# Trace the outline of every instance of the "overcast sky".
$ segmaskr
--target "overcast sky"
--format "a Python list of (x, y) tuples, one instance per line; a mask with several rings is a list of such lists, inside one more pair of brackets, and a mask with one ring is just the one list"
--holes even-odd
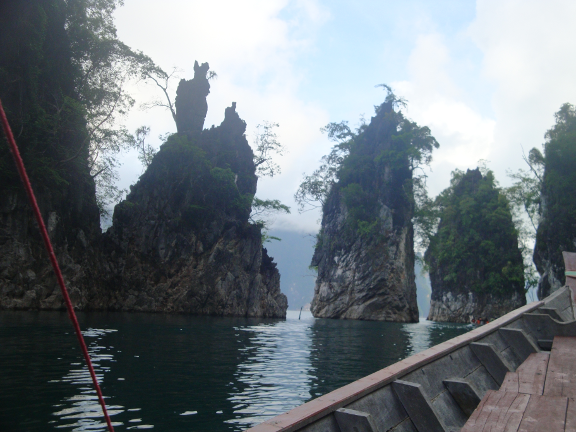
[[(435, 152), (428, 183), (432, 197), (448, 186), (451, 170), (477, 167), (478, 160), (485, 159), (502, 185), (509, 184), (505, 170), (522, 168), (521, 150), (542, 145), (544, 132), (554, 124), (554, 114), (564, 102), (576, 102), (576, 0), (445, 0), (362, 1), (280, 0), (245, 1), (125, 0), (125, 4), (115, 15), (119, 38), (133, 48), (144, 51), (166, 70), (178, 67), (182, 78), (192, 79), (194, 61), (207, 62), (219, 77), (211, 83), (205, 127), (222, 123), (225, 108), (235, 101), (239, 115), (248, 123), (247, 138), (252, 143), (256, 125), (264, 121), (279, 122), (278, 135), (289, 152), (279, 160), (283, 174), (259, 180), (257, 195), (261, 198), (278, 198), (293, 208), (293, 214), (276, 218), (275, 228), (306, 232), (317, 232), (319, 214), (314, 211), (299, 215), (292, 197), (305, 173), (311, 173), (332, 145), (319, 130), (330, 121), (348, 120), (353, 127), (363, 114), (368, 121), (386, 94), (374, 85), (386, 83), (409, 102), (405, 114), (421, 125), (428, 125), (442, 147)], [(149, 124), (153, 143), (159, 147), (158, 134), (177, 131), (169, 113), (158, 109), (145, 112), (135, 108), (126, 120), (130, 130)], [(123, 159), (121, 187), (134, 183), (143, 170), (134, 155), (127, 154)], [(131, 87), (139, 104), (159, 96), (154, 88), (140, 84)]]

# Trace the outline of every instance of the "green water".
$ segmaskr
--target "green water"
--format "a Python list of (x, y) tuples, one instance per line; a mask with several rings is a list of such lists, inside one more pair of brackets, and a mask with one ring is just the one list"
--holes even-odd
[[(423, 322), (410, 324), (315, 319), (307, 312), (298, 321), (298, 312), (289, 312), (286, 320), (203, 317), (175, 315), (121, 313), (80, 313), (79, 317), (116, 430), (147, 429), (176, 432), (203, 431), (235, 431), (247, 428), (422, 350), (470, 330), (471, 326)], [(104, 431), (105, 427), (91, 382), (66, 313), (55, 312), (17, 312), (1, 311), (0, 316), (0, 431)]]

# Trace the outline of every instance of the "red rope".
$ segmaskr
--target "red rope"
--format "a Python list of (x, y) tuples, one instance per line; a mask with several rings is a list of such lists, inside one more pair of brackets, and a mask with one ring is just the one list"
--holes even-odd
[(35, 215), (38, 224), (55, 273), (65, 301), (69, 317), (72, 322), (85, 359), (105, 417), (109, 432), (114, 432), (113, 428), (91, 360), (77, 319), (67, 290), (47, 231), (28, 177), (16, 143), (0, 99), (0, 115), (4, 132), (7, 139), (19, 173)]

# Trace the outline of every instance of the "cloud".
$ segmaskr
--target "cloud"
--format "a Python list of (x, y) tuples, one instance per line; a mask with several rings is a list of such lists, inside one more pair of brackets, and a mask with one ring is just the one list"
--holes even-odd
[(576, 58), (573, 54), (576, 50), (576, 27), (572, 24), (576, 13), (576, 3), (572, 1), (509, 0), (505, 1), (481, 0), (477, 2), (476, 17), (469, 29), (470, 36), (483, 52), (482, 74), (495, 84), (492, 102), (497, 121), (495, 132), (496, 147), (500, 150), (493, 158), (496, 168), (502, 171), (507, 163), (513, 162), (514, 168), (521, 166), (520, 145), (527, 151), (534, 146), (539, 146), (543, 141), (543, 135), (554, 123), (553, 115), (564, 102), (576, 102)]
[(406, 115), (421, 125), (430, 127), (432, 133), (440, 144), (440, 149), (435, 151), (433, 156), (432, 171), (429, 175), (428, 184), (430, 193), (433, 197), (449, 185), (450, 173), (456, 168), (460, 169), (475, 168), (479, 159), (490, 159), (494, 145), (494, 135), (495, 121), (481, 114), (466, 101), (467, 95), (463, 89), (456, 85), (455, 80), (450, 73), (456, 61), (451, 55), (442, 35), (438, 33), (431, 33), (418, 36), (408, 62), (408, 80), (395, 82), (392, 85), (397, 95), (406, 98), (408, 102)]

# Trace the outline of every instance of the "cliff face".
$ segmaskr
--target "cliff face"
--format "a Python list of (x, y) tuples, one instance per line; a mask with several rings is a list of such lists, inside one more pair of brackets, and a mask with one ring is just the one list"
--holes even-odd
[(333, 194), (326, 206), (322, 224), (321, 245), (317, 246), (311, 263), (319, 268), (311, 308), (314, 317), (410, 322), (418, 322), (418, 312), (414, 271), (413, 230), (411, 225), (394, 228), (391, 209), (381, 204), (381, 219), (383, 230), (377, 233), (381, 235), (370, 239), (359, 237), (349, 242), (340, 242), (339, 239), (345, 229), (346, 219), (348, 211), (340, 196)]
[[(180, 82), (177, 103), (183, 112), (178, 117), (178, 133), (169, 137), (125, 200), (115, 207), (112, 227), (100, 236), (95, 200), (85, 204), (80, 197), (93, 196), (94, 184), (89, 182), (93, 195), (77, 188), (83, 183), (75, 182), (75, 195), (62, 197), (58, 205), (47, 204), (47, 225), (58, 247), (57, 254), (75, 305), (79, 309), (100, 309), (271, 317), (286, 317), (287, 297), (280, 292), (280, 276), (275, 264), (262, 246), (260, 228), (247, 222), (257, 183), (253, 155), (244, 135), (246, 126), (235, 111), (235, 103), (225, 111), (225, 118), (220, 126), (202, 131), (209, 84), (206, 78), (207, 63), (199, 67), (196, 63), (194, 80)], [(62, 309), (63, 303), (37, 230), (25, 201), (18, 194), (1, 197), (0, 241), (2, 281), (0, 308)], [(201, 95), (202, 100), (187, 100)]]
[(472, 319), (493, 320), (525, 304), (523, 266), (522, 258), (508, 203), (495, 186), (491, 171), (484, 177), (479, 169), (453, 174), (452, 185), (438, 197), (441, 213), (437, 232), (432, 238), (424, 259), (428, 264), (432, 290), (429, 320), (467, 323)]
[[(74, 88), (75, 69), (70, 60), (70, 42), (65, 31), (65, 20), (60, 7), (53, 1), (40, 1), (19, 2), (12, 0), (0, 4), (0, 96), (15, 135), (36, 195), (38, 203), (66, 279), (71, 285), (71, 297), (77, 301), (80, 297), (80, 289), (93, 283), (95, 272), (93, 266), (87, 265), (94, 255), (93, 245), (101, 233), (94, 184), (87, 165), (88, 149), (82, 145), (87, 134), (84, 118), (80, 112), (67, 105), (65, 101), (77, 98)], [(0, 147), (0, 308), (22, 309), (59, 307), (61, 301), (58, 287), (34, 218), (3, 136)]]
[(319, 269), (311, 309), (315, 317), (412, 322), (418, 321), (414, 264), (411, 188), (412, 173), (403, 149), (392, 136), (400, 133), (401, 114), (394, 111), (391, 103), (384, 103), (362, 132), (355, 137), (346, 160), (341, 166), (338, 173), (339, 182), (333, 185), (323, 209), (322, 225), (312, 262)]
[(533, 257), (533, 260), (540, 275), (540, 278), (538, 282), (537, 293), (539, 299), (543, 299), (565, 285), (565, 266), (562, 257), (562, 251), (576, 251), (576, 230), (565, 239), (559, 238), (552, 222), (558, 215), (553, 215), (549, 212), (547, 203), (548, 197), (546, 192), (542, 191), (540, 198), (540, 205), (541, 215), (538, 227)]
[[(457, 292), (437, 290), (432, 296), (428, 320), (446, 322), (467, 323), (471, 322), (471, 319), (480, 320), (492, 320), (504, 315), (509, 312), (526, 304), (525, 295), (517, 292), (505, 297), (491, 294), (483, 294), (471, 292), (466, 293), (461, 291), (455, 291)], [(440, 281), (436, 286), (441, 285)]]

